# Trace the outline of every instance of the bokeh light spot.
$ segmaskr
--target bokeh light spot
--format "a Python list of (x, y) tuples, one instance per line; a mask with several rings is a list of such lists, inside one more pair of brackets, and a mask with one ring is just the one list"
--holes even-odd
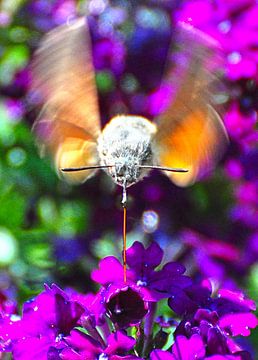
[(0, 266), (8, 265), (13, 262), (16, 256), (17, 252), (17, 245), (15, 237), (8, 230), (4, 228), (0, 228), (0, 250), (1, 248), (0, 255)]
[(218, 28), (221, 33), (225, 34), (229, 32), (231, 28), (231, 22), (228, 20), (224, 20), (226, 21), (223, 21), (218, 24)]
[(23, 165), (26, 160), (26, 153), (23, 148), (18, 147), (16, 147), (8, 151), (7, 156), (7, 160), (10, 166), (15, 167), (19, 167)]
[(13, 42), (20, 43), (24, 42), (28, 39), (30, 35), (28, 30), (26, 28), (19, 26), (17, 26), (11, 29), (9, 34), (10, 38)]
[(169, 28), (170, 24), (170, 21), (166, 13), (158, 9), (152, 9), (144, 7), (141, 7), (137, 12), (136, 16), (136, 20), (139, 25), (145, 28), (151, 28), (164, 29)]
[(15, 141), (15, 135), (13, 131), (13, 125), (10, 118), (6, 107), (5, 104), (0, 103), (0, 120), (1, 118), (0, 125), (0, 144), (1, 144), (6, 147), (12, 146)]
[(139, 85), (137, 79), (131, 74), (126, 74), (122, 81), (121, 85), (123, 90), (127, 93), (132, 93), (136, 91)]
[(148, 233), (152, 233), (157, 229), (159, 222), (159, 218), (158, 214), (154, 211), (152, 210), (148, 210), (150, 211), (145, 211), (142, 216), (142, 222), (143, 230)]
[(89, 11), (91, 14), (96, 15), (101, 14), (105, 9), (107, 5), (107, 1), (105, 0), (91, 0), (88, 5)]
[(235, 51), (233, 52), (228, 55), (228, 59), (229, 63), (233, 64), (237, 64), (241, 61), (242, 57), (240, 53)]

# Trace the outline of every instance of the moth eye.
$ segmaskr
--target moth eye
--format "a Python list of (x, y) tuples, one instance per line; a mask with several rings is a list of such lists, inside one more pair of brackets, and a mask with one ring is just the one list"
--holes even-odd
[(105, 157), (107, 155), (107, 151), (105, 150), (103, 150), (102, 153)]

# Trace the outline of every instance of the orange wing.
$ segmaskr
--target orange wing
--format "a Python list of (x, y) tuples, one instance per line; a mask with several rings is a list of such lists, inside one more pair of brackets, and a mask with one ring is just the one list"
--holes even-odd
[[(96, 140), (100, 132), (100, 123), (94, 72), (92, 62), (90, 40), (87, 25), (85, 19), (79, 19), (69, 24), (63, 25), (48, 33), (43, 39), (35, 55), (32, 65), (33, 80), (32, 85), (32, 93), (42, 98), (44, 105), (34, 127), (39, 139), (41, 150), (49, 149), (53, 156), (56, 168), (59, 173), (61, 168), (76, 167), (95, 165), (98, 163)], [(94, 173), (94, 169), (71, 173), (61, 173), (69, 182), (83, 182)]]
[(156, 144), (158, 153), (159, 165), (168, 167), (189, 169), (188, 173), (179, 173), (165, 172), (173, 182), (180, 186), (186, 186), (191, 184), (203, 173), (208, 171), (216, 161), (221, 153), (224, 149), (227, 142), (227, 136), (222, 122), (219, 116), (211, 105), (211, 99), (210, 86), (215, 78), (212, 68), (218, 60), (218, 49), (213, 40), (190, 26), (184, 24), (180, 26), (176, 41), (179, 46), (178, 52), (175, 51), (174, 68), (169, 70), (165, 82), (177, 88), (176, 95), (170, 98), (169, 104), (164, 112), (158, 120), (158, 130), (154, 140)]

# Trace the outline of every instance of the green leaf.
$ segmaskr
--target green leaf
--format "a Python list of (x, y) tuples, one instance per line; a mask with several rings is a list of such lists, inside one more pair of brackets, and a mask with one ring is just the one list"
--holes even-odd
[(0, 194), (0, 204), (1, 202), (0, 211), (0, 224), (10, 229), (14, 229), (22, 226), (24, 219), (26, 208), (26, 201), (25, 197), (18, 192), (11, 186), (5, 193)]
[(15, 73), (23, 68), (27, 65), (29, 58), (29, 52), (28, 48), (24, 45), (22, 44), (18, 44), (20, 45), (13, 45), (8, 47), (5, 51), (0, 62), (0, 82), (4, 85), (8, 85), (12, 80)]

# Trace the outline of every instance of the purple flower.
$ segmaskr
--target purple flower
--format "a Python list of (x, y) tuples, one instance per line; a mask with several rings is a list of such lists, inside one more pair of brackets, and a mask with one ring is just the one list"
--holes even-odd
[(176, 340), (184, 337), (187, 339), (193, 339), (194, 336), (200, 340), (201, 339), (204, 346), (206, 350), (206, 355), (214, 355), (226, 356), (225, 359), (227, 359), (227, 356), (235, 356), (240, 359), (248, 359), (249, 354), (241, 350), (241, 349), (228, 335), (219, 325), (219, 320), (218, 316), (216, 312), (203, 309), (199, 309), (196, 313), (191, 321), (184, 321), (180, 323), (176, 330), (174, 334)]
[(241, 156), (240, 160), (244, 171), (243, 177), (248, 181), (252, 181), (256, 183), (257, 185), (258, 179), (258, 148), (256, 147), (255, 147), (249, 151)]
[(175, 340), (175, 342), (172, 347), (172, 352), (157, 350), (152, 351), (150, 358), (152, 360), (191, 360), (189, 359), (203, 360), (205, 355), (205, 346), (202, 339), (200, 335), (194, 334), (189, 339), (184, 336), (178, 336)]
[(5, 105), (7, 109), (8, 114), (11, 120), (11, 121), (16, 122), (20, 121), (25, 112), (24, 107), (24, 106), (20, 100), (8, 99), (7, 98)]
[(232, 265), (239, 261), (240, 251), (235, 244), (223, 241), (218, 239), (207, 237), (191, 229), (184, 229), (181, 234), (181, 238), (184, 244), (186, 244), (188, 248), (192, 249), (191, 253), (196, 265), (198, 266), (200, 272), (204, 278), (214, 279), (217, 282), (223, 282), (227, 276), (226, 265)]
[(252, 135), (255, 131), (255, 126), (257, 119), (257, 115), (253, 110), (247, 114), (241, 113), (238, 102), (233, 102), (230, 106), (224, 118), (225, 125), (231, 137), (239, 141), (243, 148), (245, 148), (255, 143), (255, 137), (252, 141), (251, 133)]
[(148, 110), (151, 116), (156, 116), (163, 112), (167, 107), (170, 101), (172, 96), (175, 95), (171, 92), (176, 89), (172, 89), (168, 84), (162, 84), (162, 86), (161, 86), (153, 92), (152, 92), (148, 98)]
[[(57, 355), (59, 350), (66, 346), (62, 337), (69, 335), (70, 331), (77, 325), (81, 316), (85, 311), (82, 306), (75, 302), (69, 300), (68, 296), (59, 288), (53, 284), (52, 287), (45, 286), (45, 291), (40, 294), (34, 299), (24, 304), (23, 309), (23, 314), (21, 318), (13, 317), (6, 317), (2, 319), (0, 334), (0, 338), (2, 343), (2, 351), (12, 351), (14, 358), (21, 359), (44, 359), (51, 354)], [(28, 346), (30, 351), (28, 355)], [(50, 357), (54, 359), (59, 357)]]
[(113, 360), (124, 359), (131, 360), (140, 358), (132, 355), (126, 355), (127, 352), (131, 350), (134, 346), (136, 342), (134, 338), (127, 336), (124, 332), (120, 331), (110, 334), (107, 340), (107, 344), (101, 343), (95, 340), (88, 335), (78, 330), (73, 330), (70, 336), (66, 337), (65, 339), (68, 345), (68, 347), (63, 350), (60, 355), (60, 358), (64, 360), (81, 360), (88, 359), (86, 360), (105, 359)]
[(256, 157), (256, 151), (250, 152), (242, 158), (242, 170), (243, 174), (242, 177), (246, 180), (238, 181), (235, 185), (234, 190), (235, 200), (235, 204), (231, 207), (229, 215), (232, 221), (235, 222), (240, 223), (245, 226), (256, 231), (257, 227), (257, 204), (258, 206), (257, 198), (258, 186), (255, 161)]
[(123, 72), (124, 68), (125, 49), (123, 44), (118, 38), (114, 39), (110, 38), (101, 39), (94, 45), (93, 49), (93, 53), (94, 63), (96, 70), (101, 70), (105, 69), (112, 70), (113, 73), (119, 75)]
[[(92, 271), (91, 276), (92, 280), (96, 282), (101, 284), (102, 286), (106, 287), (111, 284), (117, 282), (123, 282), (123, 268), (121, 264), (118, 259), (113, 256), (108, 256), (101, 260), (99, 264), (99, 269), (95, 270)], [(127, 270), (127, 279), (131, 278), (131, 272)]]
[(184, 336), (188, 338), (192, 338), (192, 336), (198, 334), (202, 339), (205, 345), (207, 354), (214, 355), (221, 355), (226, 356), (230, 355), (239, 356), (239, 359), (246, 359), (249, 355), (242, 351), (238, 345), (230, 337), (240, 335), (247, 336), (251, 333), (249, 329), (257, 326), (257, 320), (255, 316), (251, 311), (255, 310), (255, 304), (252, 300), (245, 298), (243, 294), (239, 292), (235, 292), (227, 290), (220, 290), (218, 297), (206, 299), (206, 306), (190, 313), (187, 308), (183, 319), (177, 327), (174, 334), (176, 340), (180, 336)]
[(249, 336), (250, 334), (250, 328), (254, 328), (258, 325), (257, 319), (254, 314), (250, 313), (238, 313), (234, 314), (229, 314), (225, 315), (220, 319), (219, 323), (220, 327), (224, 329), (229, 333), (230, 333), (234, 336), (239, 335), (245, 336)]
[(71, 299), (79, 303), (86, 309), (86, 313), (81, 318), (81, 322), (87, 329), (87, 325), (97, 326), (103, 326), (106, 321), (106, 315), (115, 324), (121, 328), (125, 328), (131, 326), (138, 325), (148, 311), (148, 306), (147, 301), (144, 300), (145, 294), (140, 287), (132, 283), (130, 286), (122, 281), (102, 287), (96, 295), (90, 294), (83, 295), (73, 291), (71, 293)]
[(52, 11), (53, 13), (53, 19), (55, 23), (55, 25), (59, 25), (76, 16), (76, 2), (73, 0), (58, 0), (55, 5)]
[(130, 326), (138, 325), (140, 321), (144, 318), (148, 311), (148, 305), (146, 301), (144, 301), (144, 294), (143, 297), (139, 288), (132, 286), (123, 285), (119, 287), (120, 286), (111, 286), (104, 294), (104, 299), (106, 307), (106, 313), (113, 323), (118, 325), (121, 329)]
[(90, 321), (94, 326), (97, 325), (102, 326), (105, 322), (105, 316), (106, 312), (105, 303), (103, 299), (103, 295), (101, 290), (96, 294), (88, 294), (84, 295), (80, 294), (76, 296), (72, 296), (72, 299), (81, 304), (86, 310), (86, 314), (82, 316), (82, 319), (90, 317)]
[(8, 297), (4, 292), (0, 291), (0, 317), (5, 317), (3, 316), (8, 315), (15, 314), (17, 311), (17, 305), (15, 301), (8, 298)]
[(238, 202), (243, 204), (258, 205), (257, 192), (258, 189), (256, 184), (252, 182), (243, 182), (245, 183), (239, 185), (235, 190), (235, 195), (236, 199)]
[(188, 360), (192, 359), (209, 360), (251, 360), (250, 356), (247, 352), (241, 351), (237, 352), (233, 354), (228, 354), (220, 355), (222, 354), (213, 355), (207, 354), (205, 344), (201, 336), (197, 334), (194, 334), (189, 338), (181, 335), (176, 338), (175, 342), (172, 347), (172, 352), (167, 351), (157, 350), (152, 351), (150, 358), (152, 360)]
[(218, 294), (218, 298), (213, 300), (212, 308), (216, 309), (217, 312), (220, 317), (219, 321), (219, 325), (224, 331), (233, 336), (241, 335), (244, 336), (250, 336), (250, 328), (255, 328), (258, 324), (257, 317), (250, 311), (254, 311), (256, 309), (255, 302), (245, 297), (242, 292), (235, 292), (225, 289), (221, 289)]
[(240, 255), (238, 248), (232, 244), (224, 242), (218, 239), (208, 238), (203, 235), (196, 232), (190, 229), (187, 229), (182, 232), (182, 238), (185, 244), (197, 250), (200, 249), (207, 255), (221, 260), (228, 261), (238, 260)]
[(150, 291), (154, 300), (158, 300), (162, 298), (168, 297), (172, 290), (175, 292), (180, 289), (190, 285), (192, 282), (190, 278), (184, 275), (185, 267), (181, 264), (177, 262), (170, 262), (164, 265), (161, 270), (156, 271), (155, 268), (160, 265), (164, 253), (157, 243), (153, 242), (146, 250), (140, 242), (135, 242), (127, 251), (127, 262), (134, 275), (134, 279), (138, 285), (145, 287)]
[(179, 291), (171, 292), (171, 296), (168, 301), (168, 304), (171, 308), (176, 314), (181, 315), (191, 314), (199, 308), (208, 304), (210, 300), (210, 289), (202, 286), (193, 284), (184, 288)]
[[(69, 288), (66, 293), (53, 284), (51, 288), (46, 286), (44, 291), (31, 301), (24, 304), (22, 317), (4, 315), (1, 319), (0, 342), (1, 352), (12, 352), (14, 358), (24, 359), (83, 360), (108, 359), (113, 360), (126, 359), (130, 360), (139, 359), (133, 350), (145, 357), (150, 356), (151, 360), (160, 359), (188, 360), (193, 358), (203, 360), (213, 358), (229, 360), (250, 360), (249, 353), (245, 352), (233, 341), (232, 336), (248, 336), (257, 323), (256, 317), (251, 313), (255, 308), (255, 303), (241, 293), (222, 289), (215, 298), (211, 296), (211, 287), (208, 281), (203, 281), (202, 286), (186, 281), (184, 277), (180, 286), (175, 280), (180, 281), (184, 269), (177, 263), (168, 263), (159, 271), (154, 270), (162, 262), (163, 253), (159, 246), (153, 244), (146, 249), (137, 241), (128, 251), (128, 282), (123, 281), (123, 268), (117, 258), (109, 257), (102, 260), (98, 269), (91, 276), (103, 285), (97, 294), (80, 294)], [(157, 323), (161, 328), (154, 336), (153, 327), (156, 314), (156, 301), (151, 301), (152, 288), (157, 281), (159, 291), (164, 288), (167, 295), (170, 290), (169, 306), (182, 318), (180, 323), (173, 319), (166, 322), (161, 317)], [(161, 351), (169, 336), (161, 327), (175, 326), (174, 343), (170, 351)], [(135, 339), (127, 335), (122, 329), (139, 324), (139, 339)], [(116, 332), (110, 333), (110, 319), (115, 326)], [(167, 282), (166, 286), (161, 280), (161, 274)]]
[(103, 286), (98, 295), (99, 300), (95, 302), (99, 307), (104, 304), (107, 316), (122, 329), (139, 323), (147, 313), (149, 307), (148, 303), (157, 301), (163, 298), (169, 297), (173, 294), (181, 293), (181, 289), (191, 285), (192, 283), (191, 279), (183, 274), (186, 269), (181, 264), (174, 262), (167, 263), (161, 270), (155, 270), (162, 262), (163, 252), (157, 243), (152, 243), (146, 250), (140, 242), (135, 242), (127, 251), (127, 264), (129, 268), (126, 275), (128, 280), (124, 283), (124, 277), (123, 268), (120, 262), (114, 257), (107, 257), (100, 261), (99, 269), (92, 272), (92, 279), (99, 283)]
[(230, 209), (230, 213), (229, 215), (233, 222), (240, 223), (244, 225), (248, 228), (256, 230), (258, 227), (257, 219), (258, 213), (256, 206), (255, 208), (249, 204), (245, 204), (239, 205), (241, 204), (237, 204)]
[(258, 11), (255, 0), (232, 2), (229, 6), (222, 1), (218, 1), (213, 3), (206, 0), (195, 0), (190, 2), (185, 1), (177, 15), (177, 19), (183, 21), (188, 22), (204, 31), (208, 33), (219, 41), (224, 51), (227, 55), (227, 61), (226, 68), (228, 78), (232, 80), (257, 76), (257, 52), (255, 48), (257, 41), (257, 30), (254, 19)]
[[(146, 250), (140, 242), (135, 242), (127, 251), (127, 265), (129, 266), (129, 270), (127, 270), (127, 284), (130, 286), (137, 286), (142, 294), (145, 301), (156, 301), (170, 296), (171, 291), (176, 292), (192, 283), (191, 279), (183, 274), (185, 271), (185, 267), (179, 263), (175, 262), (170, 262), (164, 265), (162, 269), (157, 271), (156, 267), (160, 265), (164, 253), (157, 243), (152, 243)], [(116, 284), (123, 283), (123, 268), (120, 262), (115, 257), (107, 257), (100, 262), (99, 269), (92, 272), (92, 279), (106, 287), (111, 284), (118, 283)]]
[(225, 165), (225, 167), (224, 169), (228, 177), (233, 180), (240, 180), (243, 175), (243, 168), (241, 163), (238, 159), (230, 158), (232, 159), (228, 159)]
[(100, 309), (102, 306), (102, 314), (107, 314), (109, 318), (121, 328), (138, 324), (146, 314), (148, 310), (147, 302), (149, 299), (149, 293), (144, 289), (136, 285), (134, 281), (131, 280), (132, 276), (131, 272), (127, 270), (127, 281), (125, 284), (124, 279), (123, 268), (120, 262), (114, 257), (110, 256), (101, 260), (99, 264), (99, 269), (92, 272), (92, 279), (103, 286), (100, 290), (94, 303), (95, 308)]

